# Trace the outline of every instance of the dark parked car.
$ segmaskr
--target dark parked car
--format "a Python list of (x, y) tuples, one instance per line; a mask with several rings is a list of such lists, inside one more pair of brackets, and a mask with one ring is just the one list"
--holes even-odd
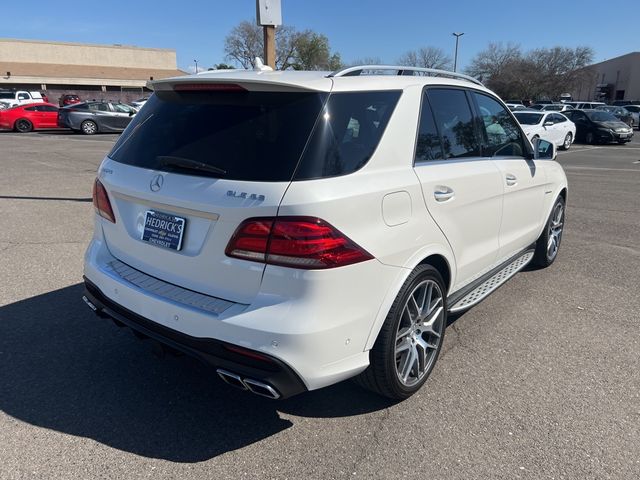
[(58, 126), (66, 128), (70, 128), (88, 135), (94, 134), (100, 132), (120, 132), (124, 130), (137, 112), (134, 108), (126, 104), (111, 102), (89, 102), (77, 104), (60, 109), (58, 116)]
[(628, 125), (633, 128), (634, 124), (634, 120), (633, 116), (630, 111), (625, 108), (627, 107), (618, 106), (606, 105), (596, 107), (596, 110), (601, 110), (606, 111), (612, 114), (617, 118)]
[(81, 100), (78, 95), (72, 94), (63, 94), (59, 99), (59, 106), (62, 107), (79, 103), (81, 103)]
[(571, 120), (576, 126), (576, 140), (590, 144), (615, 142), (624, 143), (631, 141), (633, 135), (633, 131), (629, 126), (618, 119), (611, 113), (601, 110), (568, 110), (562, 113)]

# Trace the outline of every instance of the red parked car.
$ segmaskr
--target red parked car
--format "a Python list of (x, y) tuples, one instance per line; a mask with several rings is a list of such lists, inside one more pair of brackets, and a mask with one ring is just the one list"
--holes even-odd
[(79, 103), (81, 103), (81, 100), (78, 95), (74, 94), (63, 94), (59, 99), (59, 106), (62, 107)]
[(28, 132), (34, 129), (39, 129), (58, 128), (57, 120), (58, 112), (58, 107), (52, 104), (46, 103), (40, 103), (36, 104), (30, 104), (22, 105), (0, 111), (0, 129), (14, 130), (21, 133)]

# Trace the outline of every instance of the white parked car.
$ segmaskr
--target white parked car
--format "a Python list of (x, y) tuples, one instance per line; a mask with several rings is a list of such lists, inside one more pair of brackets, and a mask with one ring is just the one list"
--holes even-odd
[[(361, 66), (333, 72), (258, 71), (213, 72), (153, 82), (155, 92), (101, 164), (94, 186), (95, 230), (85, 257), (85, 302), (96, 312), (172, 348), (194, 355), (215, 368), (228, 384), (271, 398), (281, 398), (356, 377), (361, 385), (388, 397), (403, 399), (417, 391), (429, 376), (442, 346), (449, 313), (470, 309), (529, 263), (545, 268), (556, 260), (563, 230), (567, 182), (553, 145), (541, 139), (534, 149), (510, 111), (498, 97), (475, 80), (460, 74), (407, 67)], [(386, 71), (416, 75), (365, 74)]]
[(540, 138), (548, 141), (552, 143), (556, 146), (565, 150), (569, 149), (576, 136), (576, 125), (561, 113), (540, 111), (528, 111), (526, 112), (516, 112), (514, 113), (527, 137), (532, 141)]
[(8, 108), (14, 107), (20, 105), (35, 103), (45, 103), (41, 93), (36, 91), (30, 91), (0, 90), (0, 100), (4, 103), (8, 104)]

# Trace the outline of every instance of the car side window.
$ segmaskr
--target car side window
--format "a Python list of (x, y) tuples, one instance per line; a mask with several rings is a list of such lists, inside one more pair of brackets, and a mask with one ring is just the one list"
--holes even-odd
[(433, 110), (437, 128), (441, 135), (445, 158), (451, 158), (472, 157), (480, 155), (480, 147), (470, 106), (465, 91), (460, 89), (432, 88), (427, 91), (429, 102)]
[(34, 106), (30, 107), (27, 107), (23, 109), (26, 111), (37, 111), (37, 108)]
[(436, 126), (432, 111), (426, 93), (423, 98), (416, 145), (415, 159), (415, 163), (419, 163), (434, 160), (440, 160), (444, 158), (442, 143)]
[(28, 100), (30, 98), (28, 94), (22, 93), (20, 94), (18, 94), (18, 100)]
[[(505, 108), (497, 101), (487, 95), (476, 92), (471, 93), (476, 100), (481, 120), (481, 126), (485, 137), (482, 151), (482, 155), (486, 157), (501, 156), (524, 156), (523, 139), (519, 128), (516, 122)], [(554, 115), (550, 114), (547, 118)]]
[(564, 116), (556, 114), (555, 114), (551, 117), (553, 117), (554, 124), (557, 124), (562, 123), (566, 121), (566, 119)]
[(59, 110), (56, 107), (48, 105), (44, 105), (44, 106), (39, 107), (40, 111), (47, 112), (56, 112)]
[(121, 104), (119, 104), (113, 103), (115, 104), (112, 104), (114, 110), (119, 113), (130, 113), (134, 110), (129, 107), (125, 105)]
[(108, 112), (110, 111), (107, 103), (93, 103), (95, 104), (90, 104), (89, 107), (91, 110), (95, 110), (103, 112)]

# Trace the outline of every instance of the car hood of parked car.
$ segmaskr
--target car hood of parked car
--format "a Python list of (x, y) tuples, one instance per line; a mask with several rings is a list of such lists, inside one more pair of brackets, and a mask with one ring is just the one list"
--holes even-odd
[(629, 129), (629, 127), (626, 123), (619, 121), (611, 121), (599, 122), (595, 121), (594, 123), (599, 127), (601, 128), (612, 129), (616, 130), (617, 129)]

